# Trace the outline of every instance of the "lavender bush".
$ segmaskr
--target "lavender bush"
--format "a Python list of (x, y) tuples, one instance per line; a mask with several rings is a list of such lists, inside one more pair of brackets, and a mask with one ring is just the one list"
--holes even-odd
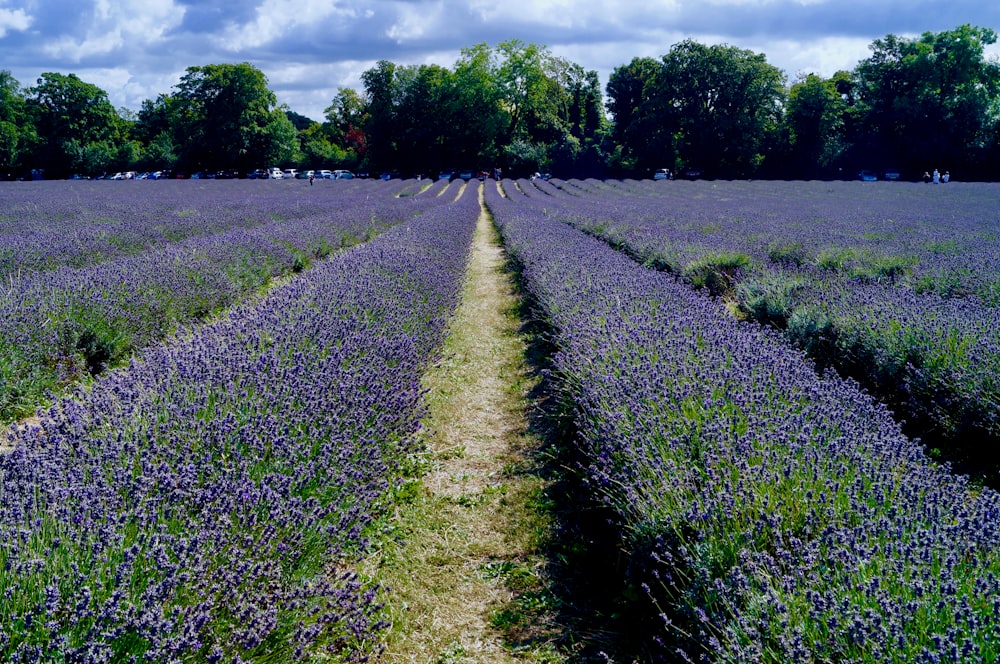
[(554, 220), (513, 192), (505, 200), (487, 189), (488, 201), (509, 250), (521, 265), (523, 282), (554, 330), (556, 376), (573, 405), (583, 483), (590, 489), (590, 508), (607, 512), (626, 562), (621, 575), (646, 601), (645, 610), (658, 627), (646, 636), (655, 661), (746, 662), (834, 661), (881, 662), (994, 661), (1000, 656), (1000, 498), (929, 461), (918, 445), (903, 435), (889, 413), (851, 383), (831, 374), (821, 376), (774, 331), (737, 322), (715, 300), (703, 297), (672, 276), (644, 268), (599, 241)]
[(444, 323), (456, 305), (478, 207), (474, 195), (434, 207), (372, 240), (320, 263), (258, 301), (240, 305), (218, 321), (182, 334), (173, 344), (150, 346), (137, 358), (46, 410), (38, 424), (8, 435), (14, 451), (0, 457), (0, 657), (9, 662), (161, 662), (366, 661), (375, 651), (380, 624), (374, 591), (351, 571), (412, 447), (421, 411), (419, 377), (443, 338)]
[(1000, 329), (995, 299), (998, 243), (993, 185), (962, 184), (952, 188), (900, 183), (871, 187), (856, 182), (824, 183), (676, 182), (631, 182), (617, 183), (527, 182), (521, 202), (600, 238), (640, 262), (670, 272), (731, 302), (738, 315), (784, 330), (787, 338), (810, 353), (821, 369), (830, 366), (859, 381), (893, 408), (914, 434), (966, 469), (978, 468), (986, 482), (998, 484), (1000, 427)]
[(211, 236), (230, 230), (253, 228), (276, 221), (288, 222), (329, 213), (331, 209), (345, 208), (370, 197), (388, 201), (410, 183), (361, 180), (337, 182), (323, 181), (311, 188), (302, 181), (174, 181), (47, 181), (4, 184), (0, 189), (0, 276), (4, 280), (31, 272), (64, 266), (78, 268), (146, 251), (191, 238)]
[[(119, 227), (149, 240), (148, 247), (95, 263), (94, 246), (81, 241), (79, 254), (68, 255), (67, 262), (91, 262), (83, 268), (62, 267), (42, 272), (25, 270), (8, 274), (0, 295), (0, 424), (32, 414), (48, 394), (112, 366), (136, 350), (165, 338), (181, 326), (203, 319), (251, 295), (278, 275), (297, 272), (334, 251), (372, 237), (422, 211), (445, 204), (446, 199), (431, 194), (405, 199), (394, 197), (395, 188), (381, 189), (373, 182), (357, 187), (298, 187), (248, 182), (184, 189), (185, 182), (165, 183), (147, 182), (116, 189), (93, 202), (106, 214), (114, 208)], [(21, 238), (44, 226), (45, 209), (58, 230), (67, 211), (62, 197), (52, 196), (52, 204), (34, 203), (35, 218), (16, 229)], [(254, 214), (255, 224), (247, 228), (239, 225), (251, 206), (242, 196), (257, 193), (252, 206), (269, 205)], [(150, 239), (160, 233), (190, 234), (196, 226), (201, 233), (183, 240), (156, 242)], [(102, 226), (85, 213), (79, 219), (67, 221), (92, 230)], [(155, 204), (146, 197), (155, 189)], [(72, 194), (73, 188), (63, 198), (77, 200)]]

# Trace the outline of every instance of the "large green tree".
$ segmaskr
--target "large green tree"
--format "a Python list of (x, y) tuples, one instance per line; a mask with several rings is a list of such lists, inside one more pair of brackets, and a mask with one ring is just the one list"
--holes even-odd
[[(463, 50), (453, 72), (436, 65), (400, 66), (384, 60), (362, 74), (365, 92), (364, 131), (367, 142), (369, 163), (376, 168), (395, 168), (412, 173), (429, 173), (446, 166), (485, 169), (500, 165), (521, 173), (558, 165), (565, 175), (598, 172), (603, 162), (603, 143), (607, 128), (597, 74), (553, 55), (544, 47), (511, 39), (492, 48), (484, 43)], [(339, 121), (339, 112), (327, 119)]]
[(121, 154), (132, 154), (131, 146), (123, 145), (128, 141), (126, 124), (109, 101), (107, 93), (96, 85), (84, 82), (74, 74), (45, 73), (37, 80), (37, 85), (29, 90), (28, 108), (38, 135), (39, 146), (34, 153), (34, 167), (45, 169), (47, 176), (60, 176), (75, 171), (96, 174), (119, 165)]
[(365, 90), (366, 101), (365, 124), (364, 128), (367, 138), (368, 163), (375, 168), (393, 168), (397, 152), (399, 128), (397, 121), (396, 107), (398, 98), (395, 74), (397, 66), (390, 61), (381, 60), (373, 67), (362, 73), (362, 80)]
[(849, 97), (843, 93), (843, 83), (850, 75), (846, 72), (839, 72), (829, 79), (813, 74), (801, 77), (790, 88), (785, 116), (789, 145), (789, 164), (792, 174), (797, 177), (829, 176), (837, 174), (841, 158), (847, 148), (848, 112), (850, 108)]
[(175, 98), (162, 93), (154, 100), (143, 100), (132, 127), (132, 134), (142, 147), (137, 166), (144, 170), (158, 170), (175, 168), (178, 158), (172, 127), (172, 110)]
[(604, 104), (597, 72), (585, 69), (579, 65), (562, 59), (554, 59), (557, 69), (556, 87), (552, 91), (562, 99), (557, 112), (561, 120), (558, 124), (561, 133), (549, 149), (551, 168), (565, 177), (589, 177), (603, 175), (606, 164), (605, 148), (609, 135), (609, 122), (604, 113)]
[(654, 111), (652, 100), (655, 94), (657, 78), (662, 69), (661, 62), (649, 57), (636, 57), (629, 64), (616, 67), (610, 76), (606, 89), (608, 97), (607, 107), (613, 118), (612, 138), (618, 147), (618, 153), (612, 165), (615, 170), (626, 172), (638, 172), (658, 168), (673, 167), (675, 160), (672, 131)]
[(565, 90), (561, 76), (567, 64), (552, 55), (545, 47), (514, 39), (499, 43), (494, 51), (496, 64), (493, 75), (497, 83), (501, 108), (505, 115), (505, 122), (498, 141), (504, 146), (505, 163), (516, 172), (549, 170), (555, 161), (564, 162), (573, 160), (579, 150), (579, 140), (570, 137)]
[(595, 161), (603, 161), (602, 142), (607, 129), (603, 111), (603, 101), (596, 73), (552, 54), (546, 47), (514, 39), (500, 43), (494, 50), (492, 76), (495, 83), (501, 118), (498, 142), (502, 146), (506, 164), (518, 172), (555, 169), (564, 176), (594, 174)]
[(939, 167), (953, 170), (982, 161), (993, 146), (998, 116), (998, 94), (1000, 90), (1000, 63), (984, 57), (984, 47), (997, 41), (995, 30), (964, 25), (955, 29), (938, 33), (926, 32), (916, 39), (901, 38), (891, 34), (871, 44), (872, 55), (854, 69), (858, 98), (867, 140), (866, 157), (901, 164), (918, 171)]
[(176, 88), (171, 110), (171, 123), (182, 166), (191, 169), (234, 169), (243, 171), (269, 164), (284, 163), (295, 158), (297, 145), (295, 128), (283, 108), (279, 107), (263, 73), (248, 63), (235, 64), (217, 64), (189, 67)]
[(503, 134), (504, 143), (508, 143), (517, 138), (530, 138), (542, 141), (556, 137), (559, 133), (558, 94), (556, 76), (557, 62), (545, 47), (514, 39), (500, 43), (497, 47), (498, 65), (494, 72), (500, 93), (501, 103), (507, 115), (507, 122)]
[(454, 161), (455, 155), (450, 138), (454, 92), (452, 73), (439, 65), (421, 65), (396, 68), (396, 92), (395, 109), (398, 131), (398, 151), (394, 165), (405, 172), (429, 174)]
[(0, 70), (0, 178), (5, 178), (22, 172), (29, 168), (28, 161), (37, 141), (35, 129), (27, 113), (27, 100), (19, 83), (8, 70)]
[(784, 73), (767, 62), (764, 55), (726, 45), (704, 45), (688, 39), (674, 46), (663, 58), (663, 66), (657, 78), (652, 100), (652, 110), (655, 120), (663, 124), (673, 137), (673, 145), (679, 166), (696, 166), (721, 177), (748, 176), (756, 172), (774, 146), (782, 117), (785, 98)]
[(502, 150), (502, 132), (506, 129), (508, 121), (506, 112), (501, 102), (501, 93), (495, 76), (496, 56), (494, 50), (484, 43), (463, 49), (456, 64), (453, 78), (454, 94), (451, 99), (452, 106), (448, 113), (452, 121), (451, 134), (454, 146), (452, 165), (473, 164), (489, 168), (498, 164)]
[(345, 168), (355, 168), (367, 162), (367, 137), (364, 130), (366, 119), (366, 108), (364, 98), (354, 88), (341, 87), (330, 106), (325, 109), (325, 122), (321, 125), (324, 135), (331, 145), (336, 147), (342, 158), (339, 163)]
[(349, 133), (362, 127), (365, 120), (366, 111), (364, 98), (354, 88), (341, 87), (330, 105), (324, 110), (325, 116), (325, 124), (328, 128), (332, 140), (343, 142), (348, 140)]

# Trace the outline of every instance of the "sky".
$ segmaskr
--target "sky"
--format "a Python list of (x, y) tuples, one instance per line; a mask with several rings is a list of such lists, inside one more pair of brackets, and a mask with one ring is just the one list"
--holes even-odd
[[(724, 44), (764, 54), (768, 62), (783, 70), (791, 82), (800, 74), (831, 75), (838, 70), (851, 68), (870, 55), (869, 44), (889, 34), (905, 37), (953, 29), (964, 24), (1000, 30), (1000, 2), (991, 0), (283, 0), (0, 0), (0, 70), (9, 70), (23, 88), (34, 86), (42, 73), (74, 74), (106, 91), (114, 107), (138, 110), (143, 100), (171, 93), (189, 66), (249, 62), (264, 73), (280, 104), (319, 122), (341, 86), (362, 90), (360, 75), (381, 59), (404, 65), (434, 64), (452, 68), (465, 47), (514, 39), (545, 46), (553, 54), (598, 72), (603, 89), (614, 69), (638, 57), (662, 57), (674, 44), (689, 38), (704, 44)], [(988, 56), (1000, 58), (1000, 49), (995, 44), (987, 49)]]

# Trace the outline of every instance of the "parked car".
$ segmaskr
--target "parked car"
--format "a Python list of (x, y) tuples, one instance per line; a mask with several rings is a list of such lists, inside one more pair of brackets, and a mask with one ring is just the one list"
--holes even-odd
[(298, 170), (293, 168), (283, 169), (283, 178), (292, 179), (296, 177), (298, 173)]
[(883, 171), (883, 179), (887, 181), (897, 181), (901, 179), (901, 174), (899, 170), (894, 168), (888, 168)]
[(438, 175), (437, 179), (442, 180), (451, 180), (454, 176), (454, 172), (450, 170), (442, 170)]
[(467, 182), (475, 177), (474, 171), (467, 169), (460, 171), (458, 177)]
[(864, 169), (858, 172), (858, 180), (869, 182), (870, 181), (877, 181), (878, 179), (876, 172), (873, 170), (868, 169)]
[(667, 180), (671, 179), (669, 169), (664, 168), (658, 169), (653, 173), (653, 180)]
[(703, 176), (703, 172), (700, 168), (692, 167), (688, 167), (684, 172), (684, 176), (686, 179), (693, 180), (701, 178)]
[(298, 179), (308, 179), (315, 176), (315, 170), (304, 170), (306, 171), (297, 172), (295, 176)]
[(350, 171), (342, 169), (338, 169), (333, 171), (334, 177), (333, 179), (339, 180), (346, 179), (352, 179), (356, 176)]
[(317, 179), (334, 179), (334, 175), (332, 171), (328, 169), (320, 169), (314, 171), (314, 174)]
[(276, 167), (271, 167), (269, 170), (269, 179), (284, 179), (284, 174), (282, 170)]

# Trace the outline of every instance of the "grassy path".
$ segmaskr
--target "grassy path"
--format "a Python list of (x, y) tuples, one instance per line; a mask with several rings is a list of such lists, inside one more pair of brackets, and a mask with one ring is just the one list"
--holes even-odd
[(395, 524), (404, 546), (389, 546), (372, 564), (371, 574), (390, 590), (385, 599), (391, 627), (386, 639), (384, 661), (396, 663), (564, 662), (555, 645), (560, 633), (554, 619), (558, 604), (548, 588), (546, 560), (541, 550), (552, 524), (545, 503), (543, 481), (532, 473), (532, 453), (539, 443), (529, 434), (526, 413), (534, 380), (525, 363), (526, 341), (521, 334), (513, 283), (503, 269), (505, 257), (491, 219), (484, 210), (478, 224), (460, 308), (452, 322), (442, 361), (426, 376), (430, 414), (428, 420), (428, 472), (399, 508)]

